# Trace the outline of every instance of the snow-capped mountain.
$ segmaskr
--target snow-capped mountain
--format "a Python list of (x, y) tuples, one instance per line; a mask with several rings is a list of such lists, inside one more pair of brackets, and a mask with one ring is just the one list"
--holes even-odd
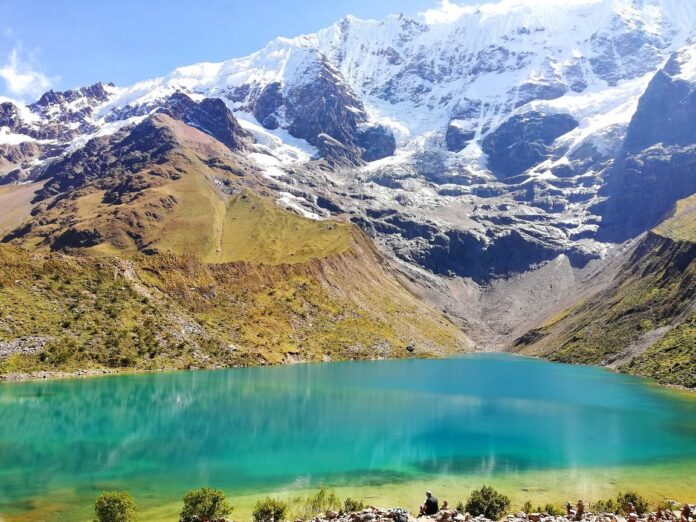
[[(616, 211), (622, 168), (635, 155), (661, 141), (635, 139), (649, 112), (666, 110), (650, 98), (661, 78), (694, 87), (696, 3), (679, 0), (502, 0), (496, 3), (461, 6), (447, 2), (415, 19), (395, 15), (379, 21), (348, 17), (314, 34), (275, 40), (254, 54), (220, 63), (203, 63), (180, 68), (165, 76), (124, 87), (102, 84), (63, 93), (49, 92), (31, 106), (9, 101), (0, 104), (0, 174), (6, 182), (40, 179), (57, 156), (71, 154), (92, 139), (138, 123), (182, 91), (198, 102), (206, 98), (220, 98), (257, 142), (248, 153), (276, 189), (279, 203), (316, 218), (346, 213), (396, 256), (440, 274), (453, 274), (485, 282), (492, 276), (520, 273), (565, 253), (576, 267), (605, 254), (608, 244), (628, 237), (602, 233), (602, 223), (631, 218)], [(670, 192), (652, 210), (651, 216), (659, 214), (675, 195)], [(635, 234), (648, 222), (628, 228)], [(694, 106), (686, 105), (693, 122)]]

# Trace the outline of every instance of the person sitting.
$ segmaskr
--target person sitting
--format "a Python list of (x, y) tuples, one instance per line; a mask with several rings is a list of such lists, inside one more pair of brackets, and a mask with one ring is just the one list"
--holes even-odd
[(426, 491), (426, 498), (422, 506), (420, 506), (420, 516), (424, 515), (428, 516), (435, 515), (439, 511), (438, 500), (435, 496), (433, 496), (431, 491)]

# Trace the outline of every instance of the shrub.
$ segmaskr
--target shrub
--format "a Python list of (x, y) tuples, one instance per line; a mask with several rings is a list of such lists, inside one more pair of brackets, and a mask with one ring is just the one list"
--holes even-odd
[(534, 511), (533, 510), (533, 509), (531, 501), (527, 500), (523, 505), (522, 508), (522, 512), (528, 514)]
[(620, 512), (627, 515), (630, 512), (629, 505), (632, 504), (637, 514), (640, 515), (644, 514), (648, 509), (648, 504), (645, 498), (633, 491), (626, 491), (628, 492), (618, 494), (616, 501)]
[(561, 516), (565, 514), (565, 510), (559, 507), (557, 507), (550, 503), (548, 503), (542, 508), (537, 508), (537, 511), (541, 513), (545, 513), (552, 516)]
[(223, 492), (209, 487), (205, 487), (200, 489), (191, 491), (186, 494), (183, 499), (184, 506), (180, 518), (180, 522), (197, 522), (201, 519), (207, 519), (211, 522), (221, 521), (232, 512), (233, 506), (225, 500), (225, 496)]
[(254, 508), (252, 515), (255, 522), (268, 522), (270, 521), (279, 522), (284, 519), (287, 509), (287, 503), (281, 500), (268, 497), (257, 502)]
[(312, 513), (318, 513), (330, 510), (338, 510), (341, 505), (340, 501), (333, 490), (329, 490), (322, 485), (319, 490), (315, 495), (308, 498), (307, 501), (307, 506)]
[(460, 501), (456, 504), (455, 510), (458, 512), (462, 514), (463, 514), (466, 512), (464, 503)]
[(95, 502), (95, 508), (96, 522), (130, 522), (135, 520), (135, 503), (127, 491), (113, 491), (111, 492), (102, 492)]
[(612, 499), (605, 500), (600, 500), (593, 503), (591, 505), (592, 510), (597, 513), (616, 513), (617, 509), (616, 502)]
[(354, 500), (350, 498), (346, 498), (343, 505), (343, 509), (344, 513), (349, 513), (354, 512), (361, 511), (366, 507), (362, 500)]
[(502, 516), (510, 507), (510, 499), (506, 496), (498, 492), (491, 487), (485, 485), (479, 490), (474, 490), (471, 494), (466, 504), (465, 511), (475, 516), (482, 515), (491, 520), (499, 520)]

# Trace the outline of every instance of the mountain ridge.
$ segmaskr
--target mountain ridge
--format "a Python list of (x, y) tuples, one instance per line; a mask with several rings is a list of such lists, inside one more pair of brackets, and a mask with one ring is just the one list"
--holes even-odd
[[(0, 201), (13, 202), (0, 222), (5, 242), (81, 255), (200, 255), (204, 262), (219, 263), (244, 261), (231, 252), (265, 252), (265, 264), (283, 264), (303, 249), (272, 247), (274, 222), (285, 239), (294, 229), (300, 246), (315, 231), (359, 226), (398, 270), (397, 278), (412, 292), (456, 320), (475, 339), (479, 349), (510, 349), (512, 342), (556, 307), (594, 293), (596, 278), (612, 280), (627, 254), (676, 202), (695, 193), (696, 136), (689, 125), (696, 120), (696, 5), (672, 0), (574, 0), (570, 3), (505, 1), (464, 7), (447, 2), (415, 19), (394, 15), (378, 21), (347, 17), (313, 34), (272, 40), (266, 47), (245, 57), (181, 67), (164, 76), (125, 87), (103, 84), (44, 95), (35, 104), (0, 103)], [(262, 212), (239, 215), (246, 197)], [(246, 220), (269, 224), (260, 236)], [(274, 207), (312, 221), (279, 216)], [(227, 230), (240, 231), (226, 244)], [(27, 202), (29, 185), (38, 192)]]

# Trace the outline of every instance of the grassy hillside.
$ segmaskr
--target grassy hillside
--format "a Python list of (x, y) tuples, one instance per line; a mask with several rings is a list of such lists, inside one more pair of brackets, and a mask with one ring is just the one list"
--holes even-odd
[[(267, 263), (298, 262), (346, 251), (350, 236), (350, 225), (337, 222), (319, 222), (308, 220), (279, 208), (264, 188), (264, 181), (253, 168), (210, 136), (165, 115), (156, 115), (148, 123), (140, 139), (148, 146), (153, 143), (166, 144), (166, 153), (162, 154), (160, 145), (144, 162), (141, 150), (128, 162), (118, 157), (125, 155), (118, 139), (112, 145), (65, 167), (69, 175), (76, 177), (85, 171), (96, 170), (102, 156), (114, 155), (115, 160), (100, 167), (100, 175), (84, 179), (72, 190), (28, 205), (32, 193), (21, 187), (8, 188), (5, 199), (21, 203), (15, 212), (4, 212), (0, 218), (0, 230), (6, 230), (13, 224), (16, 231), (6, 239), (12, 243), (34, 249), (40, 248), (94, 255), (133, 255), (139, 252), (193, 254), (208, 262), (254, 261)], [(0, 186), (0, 203), (4, 196)]]
[(127, 260), (113, 257), (75, 258), (59, 254), (28, 252), (8, 245), (0, 248), (0, 374), (46, 370), (72, 371), (89, 368), (124, 368), (147, 369), (251, 365), (316, 360), (406, 356), (411, 343), (420, 356), (466, 350), (469, 343), (456, 327), (438, 313), (422, 305), (385, 272), (357, 232), (348, 252), (293, 265), (269, 265), (243, 262), (219, 264), (204, 263), (196, 257), (168, 255), (140, 256)]
[(555, 316), (517, 340), (515, 348), (522, 353), (540, 355), (550, 359), (565, 362), (612, 365), (625, 372), (653, 377), (662, 382), (690, 387), (696, 386), (696, 333), (694, 329), (694, 311), (696, 307), (696, 214), (693, 210), (696, 203), (696, 195), (678, 204), (673, 214), (643, 239), (609, 287)]

